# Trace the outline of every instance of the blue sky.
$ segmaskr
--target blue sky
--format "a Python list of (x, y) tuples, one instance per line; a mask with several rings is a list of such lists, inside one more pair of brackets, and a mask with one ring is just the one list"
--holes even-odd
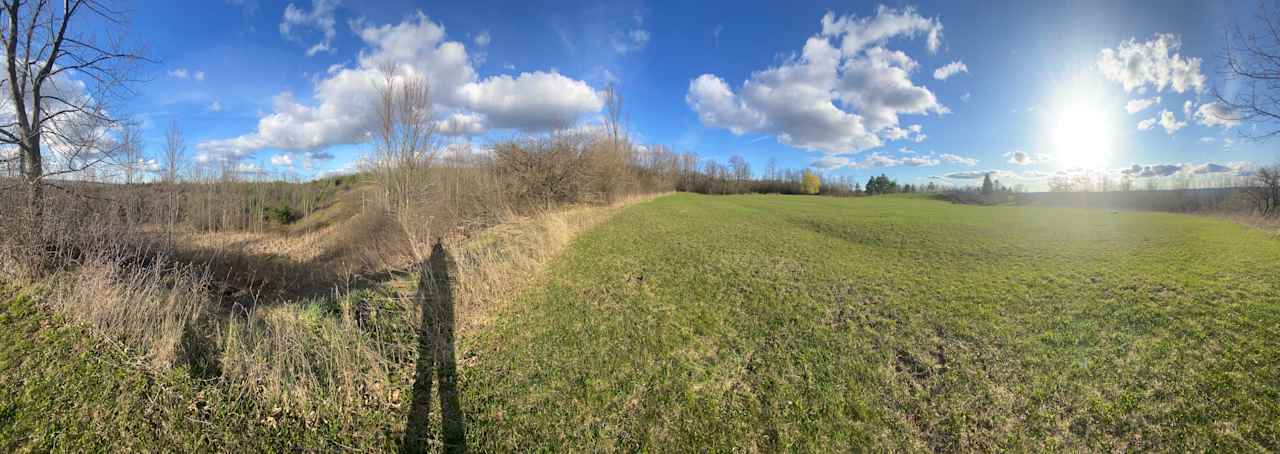
[[(482, 147), (495, 140), (600, 120), (598, 91), (611, 81), (621, 88), (634, 137), (723, 161), (740, 153), (760, 172), (771, 157), (784, 167), (814, 166), (832, 174), (865, 176), (882, 173), (910, 182), (941, 181), (968, 185), (965, 175), (997, 170), (1007, 181), (1039, 188), (1047, 176), (1083, 167), (1114, 173), (1132, 166), (1176, 165), (1153, 173), (1231, 173), (1249, 164), (1280, 160), (1273, 145), (1239, 139), (1240, 126), (1197, 115), (1212, 108), (1210, 89), (1234, 90), (1219, 73), (1225, 28), (1236, 23), (1252, 27), (1253, 2), (888, 2), (884, 3), (826, 2), (527, 2), (297, 1), (226, 0), (193, 3), (160, 1), (135, 3), (128, 37), (159, 62), (142, 67), (151, 81), (137, 85), (126, 110), (144, 120), (149, 151), (158, 153), (166, 124), (179, 122), (198, 160), (230, 160), (271, 171), (310, 176), (349, 168), (363, 150), (361, 101), (372, 65), (389, 60), (425, 74), (437, 93), (437, 112), (451, 140)], [(956, 61), (966, 68), (943, 79), (935, 71)]]

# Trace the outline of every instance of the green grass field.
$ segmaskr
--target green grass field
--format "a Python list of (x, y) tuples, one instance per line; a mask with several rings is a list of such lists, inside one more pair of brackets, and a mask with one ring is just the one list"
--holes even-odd
[[(1219, 219), (1175, 214), (956, 205), (920, 197), (703, 196), (680, 193), (630, 207), (576, 239), (533, 286), (458, 340), (457, 359), (467, 444), (479, 452), (508, 451), (1274, 451), (1280, 448), (1280, 236)], [(183, 369), (147, 373), (137, 356), (40, 307), (38, 289), (21, 292), (0, 288), (0, 451), (386, 451), (398, 449), (410, 407), (380, 405), (298, 414), (245, 390), (204, 381)], [(407, 400), (412, 382), (395, 386)], [(439, 430), (441, 415), (435, 413), (430, 431)]]
[(1209, 217), (1046, 208), (965, 206), (912, 197), (835, 198), (787, 196), (704, 196), (680, 194), (635, 206), (586, 234), (552, 265), (544, 285), (527, 293), (488, 328), (460, 341), (461, 378), (469, 444), (484, 450), (682, 450), (698, 445), (711, 451), (824, 450), (1166, 450), (1264, 451), (1280, 449), (1280, 241), (1273, 234)]

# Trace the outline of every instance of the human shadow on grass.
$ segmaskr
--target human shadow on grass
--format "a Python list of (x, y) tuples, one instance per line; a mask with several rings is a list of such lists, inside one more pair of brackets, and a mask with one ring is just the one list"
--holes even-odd
[(430, 414), (433, 401), (432, 391), (433, 375), (438, 386), (441, 420), (442, 447), (445, 452), (466, 452), (465, 421), (458, 393), (454, 339), (455, 335), (454, 291), (451, 273), (452, 259), (437, 240), (427, 263), (422, 263), (416, 300), (422, 308), (415, 379), (412, 391), (412, 401), (402, 444), (402, 452), (427, 452), (434, 434), (430, 426)]

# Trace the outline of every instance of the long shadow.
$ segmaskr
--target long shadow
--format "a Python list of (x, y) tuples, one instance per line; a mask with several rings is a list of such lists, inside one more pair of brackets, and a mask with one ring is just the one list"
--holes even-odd
[(451, 274), (452, 259), (438, 240), (427, 262), (422, 264), (418, 291), (415, 297), (422, 309), (418, 348), (418, 357), (411, 406), (402, 444), (402, 452), (426, 452), (430, 447), (430, 442), (434, 437), (430, 426), (433, 374), (438, 385), (441, 416), (442, 447), (445, 452), (465, 452), (465, 422), (457, 387), (455, 348), (454, 292)]

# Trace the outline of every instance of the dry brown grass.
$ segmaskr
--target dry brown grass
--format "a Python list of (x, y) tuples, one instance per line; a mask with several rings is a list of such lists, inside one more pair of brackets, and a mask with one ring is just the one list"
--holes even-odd
[(183, 341), (205, 318), (213, 303), (207, 291), (209, 277), (196, 267), (170, 264), (162, 258), (148, 266), (123, 264), (109, 256), (93, 256), (86, 259), (79, 267), (56, 275), (49, 282), (45, 304), (78, 322), (86, 324), (123, 343), (144, 357), (148, 363), (158, 368), (170, 367), (184, 359)]
[[(218, 335), (221, 354), (221, 375), (231, 385), (247, 385), (262, 396), (291, 408), (310, 410), (319, 405), (353, 411), (367, 405), (396, 405), (399, 401), (396, 385), (409, 370), (407, 366), (408, 347), (386, 342), (394, 334), (379, 332), (384, 326), (365, 322), (368, 301), (361, 298), (347, 298), (341, 301), (338, 315), (321, 314), (300, 305), (269, 306), (249, 311), (246, 315), (232, 318)], [(402, 308), (409, 314), (412, 308)]]
[(561, 253), (577, 235), (605, 221), (628, 205), (654, 199), (664, 194), (627, 196), (608, 206), (581, 206), (558, 210), (551, 210), (537, 215), (511, 220), (467, 239), (453, 238), (446, 241), (446, 246), (454, 257), (458, 287), (457, 304), (459, 332), (465, 335), (467, 331), (485, 325), (501, 307), (539, 279), (543, 267), (553, 258)]
[[(419, 327), (415, 280), (406, 272), (403, 282), (392, 282), (381, 292), (340, 292), (333, 297), (338, 307), (335, 314), (320, 314), (308, 304), (263, 305), (231, 320), (217, 336), (221, 351), (221, 372), (225, 380), (252, 385), (265, 396), (294, 408), (310, 409), (321, 399), (340, 408), (353, 409), (372, 404), (396, 409), (406, 397), (396, 390), (412, 373), (413, 342)], [(487, 323), (498, 310), (539, 279), (546, 264), (565, 249), (577, 235), (613, 216), (625, 206), (657, 197), (657, 195), (626, 198), (611, 206), (583, 206), (551, 211), (538, 215), (515, 219), (468, 238), (457, 236), (445, 241), (454, 258), (457, 299), (457, 329), (460, 336)]]

